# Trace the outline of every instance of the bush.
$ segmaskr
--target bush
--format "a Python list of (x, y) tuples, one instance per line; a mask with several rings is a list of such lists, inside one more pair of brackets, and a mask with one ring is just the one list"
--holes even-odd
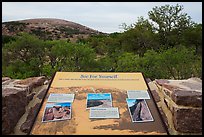
[[(12, 41), (5, 44), (2, 48), (2, 72), (3, 76), (7, 76), (13, 78), (25, 78), (27, 77), (44, 75), (50, 77), (52, 76), (55, 71), (87, 71), (122, 72), (143, 72), (144, 76), (153, 79), (185, 79), (189, 78), (193, 76), (202, 78), (202, 57), (195, 54), (195, 48), (187, 48), (182, 45), (167, 49), (147, 50), (142, 57), (134, 52), (126, 52), (119, 47), (117, 41), (113, 42), (111, 38), (103, 45), (88, 45), (94, 43), (72, 43), (62, 40), (43, 41), (34, 36), (26, 34), (21, 34)], [(99, 52), (96, 49), (104, 50), (103, 55), (97, 56), (96, 51)], [(95, 38), (94, 41), (98, 41)], [(108, 52), (104, 51), (108, 49)], [(99, 41), (102, 42), (103, 40)]]
[(8, 76), (14, 78), (24, 78), (33, 76), (37, 76), (41, 75), (41, 68), (43, 64), (43, 55), (44, 51), (43, 45), (43, 41), (42, 41), (35, 37), (27, 34), (22, 34), (15, 39), (17, 40), (6, 44), (5, 45), (2, 50), (3, 51), (2, 56), (2, 72), (4, 76)]
[(160, 65), (161, 66), (163, 66), (163, 70), (166, 71), (166, 72), (170, 78), (179, 79), (184, 79), (189, 78), (195, 73), (194, 68), (194, 63), (199, 59), (194, 54), (194, 50), (190, 49), (185, 48), (187, 47), (181, 46), (177, 48), (175, 48), (175, 47), (162, 52), (160, 56), (161, 56)]
[(161, 78), (166, 79), (186, 79), (191, 77), (194, 76), (202, 78), (201, 74), (202, 72), (201, 61), (201, 57), (199, 57), (194, 54), (194, 50), (187, 48), (183, 46), (178, 47), (180, 48), (171, 48), (167, 50), (164, 50), (160, 52), (156, 52), (153, 50), (149, 50), (145, 53), (143, 57), (139, 57), (139, 56), (132, 53), (125, 53), (118, 57), (117, 66), (116, 71), (127, 72), (143, 72), (144, 76), (153, 79), (157, 79)]
[(117, 64), (116, 71), (125, 72), (133, 72), (140, 71), (139, 63), (141, 58), (139, 58), (139, 56), (132, 53), (124, 52), (126, 53), (124, 53), (120, 56), (118, 58)]

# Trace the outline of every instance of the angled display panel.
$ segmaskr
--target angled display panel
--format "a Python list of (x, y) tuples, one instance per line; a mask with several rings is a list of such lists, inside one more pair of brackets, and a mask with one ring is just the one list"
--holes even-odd
[[(125, 134), (128, 135), (140, 135), (147, 134), (151, 135), (160, 134), (168, 134), (166, 128), (156, 105), (147, 85), (142, 73), (118, 73), (106, 72), (108, 73), (100, 72), (56, 72), (54, 77), (43, 102), (32, 128), (30, 134), (35, 135), (59, 135), (90, 135), (94, 134), (103, 135), (114, 135), (112, 134), (121, 135)], [(45, 111), (48, 98), (51, 93), (60, 94), (74, 94), (74, 100), (71, 105), (71, 118), (67, 120), (63, 120), (48, 122), (42, 122), (43, 115)], [(138, 109), (136, 108), (132, 110), (144, 113), (148, 112), (149, 119), (140, 120), (138, 123), (137, 120), (133, 120), (134, 116), (130, 112), (130, 104), (129, 107), (127, 102), (128, 96), (128, 91), (139, 91), (139, 90), (148, 92), (149, 98), (144, 100), (143, 106), (144, 103), (147, 111), (143, 111), (143, 109)], [(90, 109), (87, 109), (87, 97), (90, 101), (90, 98), (86, 95), (93, 95), (96, 93), (103, 93), (103, 95), (109, 95), (106, 97), (111, 97), (111, 105), (107, 105), (107, 99), (102, 98), (92, 101), (90, 105), (99, 106), (104, 106), (110, 108), (108, 112), (104, 111), (104, 113), (110, 113), (110, 109), (116, 108), (118, 109), (119, 115), (115, 118), (117, 116), (112, 116), (109, 118), (90, 118)], [(101, 114), (100, 112), (100, 117), (107, 117), (107, 114)], [(143, 114), (135, 113), (142, 118)], [(138, 105), (137, 104), (138, 108), (143, 108)], [(101, 109), (104, 107), (97, 107)], [(106, 104), (105, 106), (104, 101)]]

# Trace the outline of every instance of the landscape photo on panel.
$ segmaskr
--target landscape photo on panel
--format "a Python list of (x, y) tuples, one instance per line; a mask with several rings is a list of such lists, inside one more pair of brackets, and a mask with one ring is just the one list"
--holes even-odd
[(150, 111), (145, 100), (143, 99), (126, 99), (128, 106), (129, 112), (133, 123), (134, 122), (143, 122), (154, 121)]
[(112, 107), (112, 100), (111, 93), (88, 93), (87, 95), (87, 99), (86, 108), (88, 109), (93, 107), (95, 108), (97, 107), (101, 108), (101, 107), (103, 108)]
[(65, 102), (63, 103), (47, 103), (45, 107), (44, 116), (43, 114), (42, 122), (56, 121), (63, 120), (71, 119), (71, 103), (69, 102)]

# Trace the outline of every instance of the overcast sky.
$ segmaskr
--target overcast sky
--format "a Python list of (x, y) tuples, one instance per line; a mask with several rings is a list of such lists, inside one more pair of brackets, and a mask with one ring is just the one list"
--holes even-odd
[(129, 25), (136, 22), (138, 17), (142, 16), (148, 19), (148, 11), (151, 11), (153, 7), (157, 6), (161, 6), (166, 4), (175, 5), (177, 4), (185, 6), (183, 12), (187, 13), (192, 19), (193, 22), (202, 23), (202, 2), (2, 2), (2, 22), (19, 20), (37, 18), (54, 18), (63, 19), (75, 22), (97, 30), (108, 33), (117, 32), (123, 31), (119, 26), (123, 23)]

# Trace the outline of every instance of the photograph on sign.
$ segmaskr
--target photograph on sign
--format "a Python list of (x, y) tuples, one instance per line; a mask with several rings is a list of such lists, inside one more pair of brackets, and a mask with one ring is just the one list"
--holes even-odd
[(117, 107), (113, 107), (109, 108), (90, 108), (90, 118), (119, 118), (119, 112)]
[(87, 95), (87, 99), (86, 108), (88, 109), (94, 107), (94, 108), (97, 107), (101, 108), (101, 107), (103, 108), (112, 107), (112, 100), (111, 93), (88, 93)]
[(73, 102), (74, 98), (74, 94), (61, 94), (63, 93), (58, 94), (54, 93), (50, 93), (49, 97), (48, 98), (47, 102)]
[(127, 91), (128, 97), (128, 99), (150, 99), (150, 97), (147, 90), (129, 90)]
[(143, 99), (126, 99), (128, 106), (129, 112), (133, 123), (134, 122), (145, 122), (154, 121), (150, 111), (145, 100)]
[(44, 116), (43, 114), (42, 122), (56, 121), (63, 120), (71, 119), (71, 103), (69, 102), (65, 102), (63, 103), (47, 103), (45, 107)]

